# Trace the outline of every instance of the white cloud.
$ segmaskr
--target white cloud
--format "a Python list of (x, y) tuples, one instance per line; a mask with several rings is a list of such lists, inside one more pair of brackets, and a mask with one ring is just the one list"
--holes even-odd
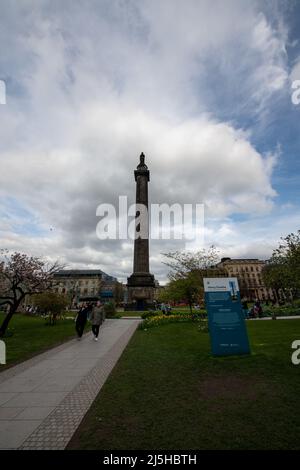
[(296, 80), (300, 80), (300, 57), (298, 61), (297, 60), (293, 67), (290, 74), (290, 81), (292, 82)]
[[(150, 196), (153, 202), (206, 203), (207, 216), (223, 219), (237, 213), (246, 215), (267, 214), (272, 210), (276, 194), (271, 181), (276, 155), (259, 153), (251, 142), (251, 134), (218, 117), (218, 108), (226, 107), (221, 95), (226, 95), (237, 114), (244, 108), (254, 115), (264, 109), (272, 95), (282, 89), (286, 80), (285, 47), (285, 31), (275, 29), (253, 2), (230, 1), (226, 2), (170, 1), (155, 1), (119, 3), (91, 1), (87, 9), (79, 2), (42, 2), (33, 9), (31, 3), (13, 9), (7, 4), (2, 14), (3, 29), (0, 38), (10, 47), (10, 54), (4, 54), (0, 62), (8, 77), (8, 104), (0, 109), (0, 157), (1, 161), (0, 192), (2, 197), (13, 197), (33, 214), (34, 224), (46, 233), (53, 227), (52, 234), (27, 236), (12, 232), (7, 237), (7, 223), (2, 230), (2, 246), (62, 257), (75, 265), (99, 265), (109, 272), (123, 277), (131, 271), (132, 247), (101, 242), (96, 237), (96, 208), (100, 202), (116, 203), (119, 195), (126, 194), (134, 198), (133, 172), (140, 152), (145, 152), (151, 173)], [(168, 250), (165, 244), (154, 243), (152, 249), (153, 271), (163, 276), (159, 253)], [(222, 225), (219, 234), (221, 238), (235, 229)], [(218, 106), (212, 106), (211, 96), (217, 90)]]

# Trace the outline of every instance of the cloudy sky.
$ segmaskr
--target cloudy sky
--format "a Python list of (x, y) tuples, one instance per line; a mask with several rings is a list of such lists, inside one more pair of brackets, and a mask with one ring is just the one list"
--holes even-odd
[[(216, 244), (222, 256), (267, 258), (281, 237), (300, 228), (300, 187), (299, 182), (300, 106), (292, 103), (292, 81), (300, 78), (300, 5), (299, 1), (237, 0), (63, 0), (0, 0), (0, 79), (6, 83), (6, 105), (0, 105), (0, 180), (1, 212), (0, 227), (1, 247), (64, 261), (70, 267), (100, 268), (124, 281), (132, 271), (133, 246), (131, 241), (98, 240), (96, 208), (101, 203), (117, 204), (119, 195), (127, 195), (131, 203), (135, 195), (133, 171), (143, 150), (151, 173), (150, 200), (155, 203), (205, 203), (205, 246)], [(150, 269), (161, 282), (165, 280), (167, 271), (162, 262), (162, 252), (184, 248), (184, 242), (157, 240), (151, 242)]]

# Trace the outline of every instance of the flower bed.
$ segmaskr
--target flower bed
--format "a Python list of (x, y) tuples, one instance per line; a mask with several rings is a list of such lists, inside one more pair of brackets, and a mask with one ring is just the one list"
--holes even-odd
[(159, 326), (164, 324), (184, 322), (203, 321), (199, 315), (181, 314), (165, 315), (159, 314), (161, 315), (157, 315), (145, 318), (141, 324), (140, 324), (139, 328), (144, 330), (153, 327)]

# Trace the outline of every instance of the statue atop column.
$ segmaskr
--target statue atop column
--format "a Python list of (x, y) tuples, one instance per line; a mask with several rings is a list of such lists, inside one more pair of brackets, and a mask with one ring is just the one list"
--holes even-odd
[(137, 165), (137, 169), (145, 168), (147, 170), (148, 168), (145, 163), (145, 157), (144, 153), (141, 153), (140, 158), (140, 162), (138, 166)]

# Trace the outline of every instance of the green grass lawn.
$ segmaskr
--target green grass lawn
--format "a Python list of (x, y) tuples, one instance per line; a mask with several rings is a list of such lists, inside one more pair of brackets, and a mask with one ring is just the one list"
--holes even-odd
[(170, 324), (144, 331), (137, 331), (69, 444), (68, 449), (139, 449), (143, 450), (202, 449), (300, 449), (300, 367), (291, 364), (291, 341), (300, 338), (300, 320), (247, 322), (252, 350), (252, 355), (221, 358), (214, 358), (210, 355), (209, 336), (197, 330), (197, 325), (190, 323)]
[[(32, 317), (19, 314), (15, 314), (9, 324), (9, 332), (13, 333), (12, 336), (5, 337), (6, 349), (7, 356), (6, 361), (7, 365), (0, 365), (0, 372), (6, 368), (18, 362), (20, 362), (63, 342), (75, 336), (75, 323), (71, 320), (58, 320), (55, 326), (47, 325), (45, 319), (38, 317)], [(4, 318), (4, 314), (0, 312), (0, 323)]]

